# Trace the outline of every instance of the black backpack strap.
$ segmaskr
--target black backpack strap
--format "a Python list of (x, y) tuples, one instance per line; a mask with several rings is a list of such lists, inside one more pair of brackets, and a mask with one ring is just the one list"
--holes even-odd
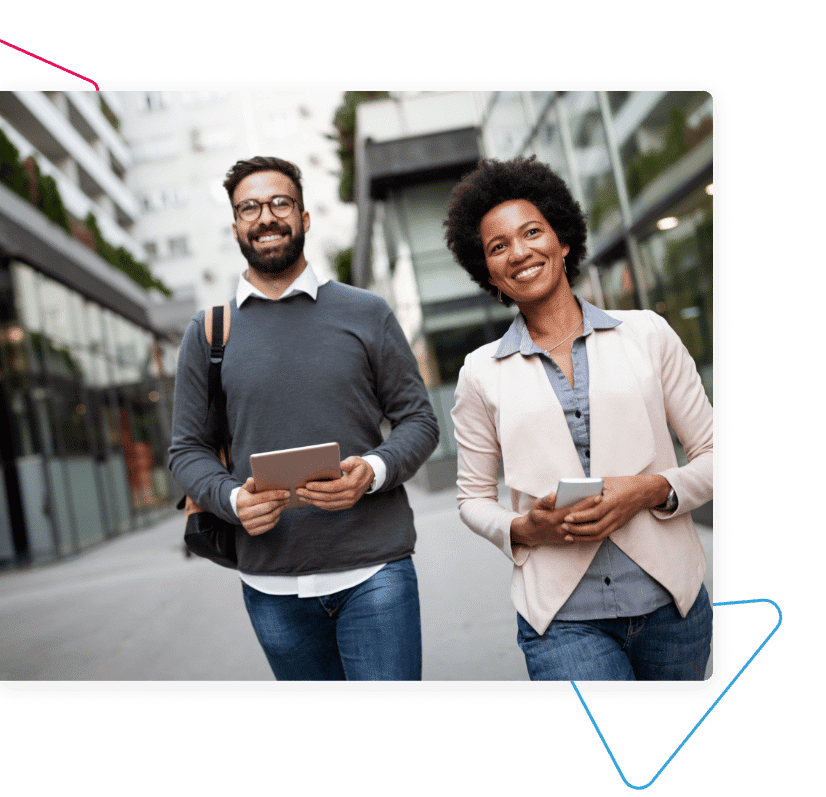
[(227, 311), (227, 322), (229, 322), (229, 308), (224, 305), (218, 305), (207, 311), (209, 319), (205, 313), (205, 330), (210, 349), (210, 358), (207, 379), (207, 414), (214, 401), (218, 417), (220, 436), (219, 451), (223, 452), (227, 469), (230, 473), (233, 468), (230, 449), (230, 440), (228, 424), (226, 413), (226, 397), (221, 385), (221, 369), (225, 346), (229, 332), (229, 323), (225, 326), (224, 319), (225, 307)]

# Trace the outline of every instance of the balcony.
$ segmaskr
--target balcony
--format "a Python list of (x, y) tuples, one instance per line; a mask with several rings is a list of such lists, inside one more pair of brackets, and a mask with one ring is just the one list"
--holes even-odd
[(82, 134), (84, 130), (89, 134), (88, 124), (81, 125), (80, 132), (73, 127), (69, 119), (64, 115), (41, 92), (0, 92), (0, 115), (54, 165), (59, 165), (67, 159), (77, 163), (78, 185), (89, 199), (96, 200), (100, 194), (108, 195), (115, 204), (118, 223), (124, 226), (133, 223), (138, 214), (137, 204), (129, 191), (112, 170), (110, 161), (102, 157)]

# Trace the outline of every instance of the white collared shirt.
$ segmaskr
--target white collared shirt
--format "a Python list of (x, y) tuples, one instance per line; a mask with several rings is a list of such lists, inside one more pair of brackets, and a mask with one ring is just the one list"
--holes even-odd
[[(278, 595), (296, 595), (300, 597), (317, 597), (334, 593), (358, 585), (380, 570), (384, 565), (380, 564), (357, 569), (330, 573), (293, 576), (261, 575), (246, 574), (239, 571), (240, 578), (251, 587), (263, 593)], [(315, 301), (320, 286), (329, 280), (319, 281), (309, 262), (300, 275), (289, 285), (280, 298), (276, 300), (265, 295), (251, 284), (242, 273), (235, 296), (238, 309), (251, 296), (273, 301), (280, 301), (303, 291)], [(373, 492), (381, 487), (386, 477), (386, 465), (378, 455), (368, 455), (363, 457), (371, 466), (374, 472), (375, 478), (367, 492)], [(237, 486), (231, 493), (230, 498), (233, 509), (237, 515), (237, 495), (241, 488)]]

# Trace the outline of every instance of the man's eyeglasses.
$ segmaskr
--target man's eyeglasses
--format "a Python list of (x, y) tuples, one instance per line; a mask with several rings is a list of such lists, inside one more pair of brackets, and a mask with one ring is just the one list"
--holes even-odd
[(276, 195), (270, 199), (267, 203), (262, 203), (254, 199), (248, 199), (241, 202), (234, 206), (237, 216), (241, 219), (248, 222), (258, 219), (261, 213), (264, 204), (268, 205), (272, 214), (277, 217), (282, 218), (289, 216), (293, 209), (298, 203), (293, 198), (283, 195)]

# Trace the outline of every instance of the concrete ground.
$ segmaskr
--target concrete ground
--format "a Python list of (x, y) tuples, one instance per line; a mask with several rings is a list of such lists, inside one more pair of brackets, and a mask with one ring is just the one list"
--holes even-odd
[[(252, 630), (243, 603), (238, 574), (194, 557), (184, 557), (182, 546), (183, 515), (176, 513), (150, 528), (121, 537), (71, 559), (0, 576), (0, 680), (231, 681), (272, 680), (272, 675)], [(428, 681), (527, 680), (524, 660), (516, 642), (515, 612), (508, 598), (511, 569), (508, 560), (489, 543), (473, 534), (459, 519), (453, 490), (428, 493), (410, 484), (408, 490), (416, 519), (418, 542), (414, 560), (419, 580), (423, 633), (423, 678)], [(711, 530), (698, 526), (707, 557), (711, 564)], [(705, 583), (711, 595), (711, 566)]]

